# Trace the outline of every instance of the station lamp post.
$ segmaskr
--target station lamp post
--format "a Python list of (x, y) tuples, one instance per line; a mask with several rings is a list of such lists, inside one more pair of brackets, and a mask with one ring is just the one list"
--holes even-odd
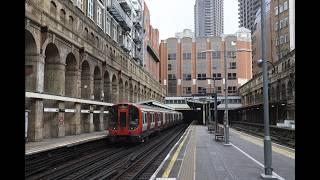
[(262, 179), (278, 179), (277, 177), (273, 176), (272, 169), (272, 151), (270, 134), (269, 119), (269, 112), (268, 91), (268, 80), (267, 59), (267, 55), (266, 51), (267, 45), (267, 37), (265, 31), (267, 27), (266, 24), (266, 4), (265, 0), (261, 0), (261, 36), (262, 40), (261, 47), (262, 61), (261, 60), (258, 62), (262, 62), (263, 71), (263, 86), (264, 108), (264, 159), (264, 173), (261, 174)]

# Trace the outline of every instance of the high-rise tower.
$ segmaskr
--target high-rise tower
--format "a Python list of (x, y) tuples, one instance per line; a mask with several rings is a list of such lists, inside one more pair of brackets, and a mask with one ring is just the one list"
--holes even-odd
[(195, 33), (196, 37), (202, 37), (219, 36), (224, 33), (223, 32), (223, 0), (196, 0), (194, 7), (195, 25)]

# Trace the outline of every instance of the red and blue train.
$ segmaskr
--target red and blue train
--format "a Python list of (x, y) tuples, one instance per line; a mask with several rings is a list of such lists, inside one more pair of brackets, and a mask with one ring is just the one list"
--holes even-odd
[(110, 111), (111, 117), (108, 128), (109, 134), (108, 136), (112, 142), (124, 141), (127, 142), (143, 142), (149, 138), (152, 135), (163, 130), (182, 122), (183, 116), (181, 112), (171, 110), (163, 108), (143, 105), (131, 103), (120, 103), (112, 106)]

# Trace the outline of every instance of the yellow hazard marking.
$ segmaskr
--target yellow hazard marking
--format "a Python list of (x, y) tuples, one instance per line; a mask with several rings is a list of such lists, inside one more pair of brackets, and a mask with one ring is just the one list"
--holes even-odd
[[(263, 147), (263, 139), (258, 138), (241, 132), (237, 131), (233, 129), (231, 129), (232, 132), (240, 136), (240, 138), (241, 138), (248, 141), (260, 146)], [(291, 151), (284, 148), (283, 148), (276, 146), (273, 143), (272, 148), (272, 150), (285, 156), (290, 158), (295, 159), (295, 152), (291, 150)]]
[(184, 144), (187, 137), (190, 131), (190, 128), (188, 132), (185, 136), (183, 140), (180, 144), (179, 146), (172, 157), (168, 166), (164, 172), (162, 176), (162, 178), (168, 178), (174, 164), (177, 158), (179, 153), (180, 153), (181, 149)]

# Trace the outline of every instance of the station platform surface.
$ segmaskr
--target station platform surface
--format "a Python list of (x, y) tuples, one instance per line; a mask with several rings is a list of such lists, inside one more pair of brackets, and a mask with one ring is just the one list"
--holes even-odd
[(25, 145), (25, 155), (29, 155), (42, 152), (45, 151), (54, 149), (66, 146), (70, 147), (75, 145), (87, 142), (100, 139), (107, 137), (108, 132), (105, 130), (102, 131), (89, 133), (83, 133), (83, 134), (67, 136), (58, 138), (44, 139), (42, 141), (36, 142), (27, 142)]
[[(150, 179), (157, 180), (215, 180), (261, 180), (261, 174), (264, 173), (264, 164), (263, 140), (232, 129), (230, 127), (230, 145), (224, 145), (224, 141), (216, 141), (214, 138), (214, 134), (208, 132), (207, 127), (202, 125), (190, 125), (185, 133), (171, 150), (167, 156)], [(272, 161), (273, 175), (280, 179), (291, 180), (295, 180), (295, 153), (293, 149), (288, 149), (279, 145), (273, 144), (272, 149)]]

